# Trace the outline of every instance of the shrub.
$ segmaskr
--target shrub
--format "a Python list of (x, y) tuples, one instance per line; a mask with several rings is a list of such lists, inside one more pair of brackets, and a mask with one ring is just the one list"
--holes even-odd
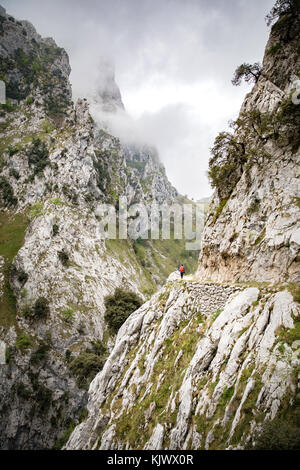
[(31, 96), (29, 97), (28, 97), (26, 101), (26, 105), (30, 105), (33, 104), (34, 100), (35, 99)]
[(70, 308), (68, 308), (64, 310), (63, 309), (62, 313), (64, 320), (69, 323), (74, 319), (74, 311)]
[(74, 421), (70, 421), (69, 425), (68, 426), (63, 432), (60, 436), (56, 441), (53, 447), (53, 450), (61, 450), (67, 442), (69, 438), (76, 426), (76, 424)]
[(43, 362), (47, 359), (48, 353), (50, 349), (50, 344), (42, 341), (39, 345), (37, 349), (32, 353), (30, 360), (31, 364), (36, 365), (40, 364), (39, 363)]
[(12, 168), (9, 170), (9, 174), (12, 178), (13, 177), (17, 180), (19, 180), (20, 176), (19, 172), (16, 169)]
[[(9, 112), (13, 112), (16, 110), (16, 106), (12, 104), (10, 100), (6, 100), (6, 103), (0, 105), (0, 109), (1, 109), (6, 112), (11, 113)], [(10, 96), (11, 96), (10, 89), (11, 88), (8, 84), (6, 91), (7, 95)], [(13, 96), (12, 97), (14, 99), (18, 99)]]
[(252, 199), (248, 208), (248, 213), (251, 214), (257, 212), (259, 210), (261, 202), (258, 196), (256, 194)]
[(248, 449), (257, 450), (300, 450), (300, 426), (299, 415), (298, 418), (298, 422), (293, 421), (289, 422), (283, 419), (275, 418), (273, 421), (264, 423), (262, 429), (255, 437), (253, 445), (248, 447)]
[(49, 151), (45, 143), (46, 142), (42, 142), (39, 138), (33, 138), (32, 143), (32, 145), (28, 151), (27, 155), (28, 155), (28, 164), (34, 167), (34, 174), (37, 174), (43, 171), (46, 166), (50, 163), (49, 156)]
[(53, 224), (52, 231), (52, 235), (55, 236), (58, 234), (59, 230), (59, 226), (57, 224)]
[(96, 354), (92, 352), (83, 352), (70, 362), (69, 367), (72, 373), (77, 379), (77, 385), (82, 388), (87, 388), (91, 381), (95, 376), (103, 367), (105, 360), (103, 357)]
[(22, 286), (26, 283), (28, 279), (28, 275), (25, 271), (21, 269), (16, 269), (18, 268), (14, 265), (12, 265), (10, 269), (10, 275), (12, 278), (16, 278), (17, 280)]
[(39, 318), (43, 318), (47, 317), (50, 311), (49, 305), (49, 301), (45, 297), (41, 297), (37, 299), (33, 307), (32, 313), (35, 317)]
[(25, 399), (26, 400), (30, 398), (31, 396), (31, 392), (22, 382), (18, 382), (15, 387), (16, 394), (21, 398)]
[(32, 345), (32, 341), (28, 334), (24, 333), (21, 333), (17, 338), (16, 344), (15, 345), (16, 349), (20, 350), (21, 352), (25, 352), (27, 348), (28, 348)]
[(29, 212), (30, 216), (35, 217), (39, 217), (37, 216), (43, 215), (43, 210), (44, 204), (42, 203), (35, 203), (31, 208)]
[(16, 154), (17, 152), (18, 154), (19, 149), (18, 147), (8, 146), (8, 152), (9, 156), (12, 156)]
[(133, 292), (124, 290), (120, 288), (117, 288), (114, 294), (106, 297), (105, 300), (106, 313), (105, 314), (105, 319), (112, 331), (116, 333), (121, 326), (125, 321), (131, 313), (138, 309), (142, 304), (141, 299)]
[(1, 197), (5, 205), (16, 205), (17, 203), (17, 199), (14, 195), (14, 193), (13, 189), (8, 181), (4, 177), (0, 177), (0, 191)]
[(68, 267), (69, 265), (69, 257), (68, 253), (64, 250), (62, 250), (58, 252), (58, 255), (59, 259), (63, 265), (63, 266)]
[(209, 163), (209, 168), (208, 175), (211, 182), (211, 185), (217, 189), (219, 197), (223, 199), (230, 195), (239, 179), (242, 173), (242, 166), (246, 161), (244, 144), (237, 142), (233, 135), (227, 132), (221, 132), (216, 138), (212, 149), (211, 150), (212, 156)]

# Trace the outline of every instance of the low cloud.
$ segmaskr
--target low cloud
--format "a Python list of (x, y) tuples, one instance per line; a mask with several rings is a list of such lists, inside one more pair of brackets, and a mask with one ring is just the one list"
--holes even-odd
[(227, 127), (228, 120), (236, 117), (243, 99), (249, 87), (244, 85), (238, 88), (231, 86), (231, 79), (236, 66), (243, 62), (255, 62), (261, 60), (269, 32), (263, 18), (274, 4), (274, 0), (213, 0), (84, 0), (53, 0), (49, 3), (36, 0), (0, 0), (8, 12), (21, 19), (27, 19), (33, 23), (41, 35), (54, 37), (58, 45), (67, 49), (72, 69), (71, 78), (74, 98), (90, 96), (102, 85), (99, 77), (104, 58), (108, 58), (115, 66), (116, 81), (120, 88), (124, 105), (129, 117), (119, 113), (114, 120), (114, 128), (122, 138), (144, 139), (157, 147), (171, 181), (181, 193), (197, 198), (208, 196), (212, 192), (206, 175), (208, 167), (209, 150), (217, 133)]

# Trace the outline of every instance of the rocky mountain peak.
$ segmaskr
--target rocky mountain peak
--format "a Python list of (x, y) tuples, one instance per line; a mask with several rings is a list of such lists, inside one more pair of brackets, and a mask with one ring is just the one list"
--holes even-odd
[(99, 62), (98, 72), (95, 85), (95, 91), (91, 97), (90, 101), (92, 105), (96, 105), (101, 112), (106, 113), (114, 113), (118, 111), (122, 111), (125, 109), (122, 101), (121, 94), (120, 90), (115, 80), (115, 73), (114, 66), (112, 62), (106, 58), (102, 57)]

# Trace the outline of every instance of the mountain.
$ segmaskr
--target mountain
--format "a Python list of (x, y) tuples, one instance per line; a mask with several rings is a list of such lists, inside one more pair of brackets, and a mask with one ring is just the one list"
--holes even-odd
[(170, 281), (129, 317), (119, 330), (114, 347), (103, 368), (90, 384), (86, 418), (75, 428), (66, 445), (65, 449), (178, 449), (299, 449), (300, 410), (299, 391), (300, 298), (299, 280), (299, 104), (294, 102), (295, 80), (299, 78), (299, 10), (282, 12), (271, 30), (260, 75), (250, 93), (246, 96), (232, 133), (224, 132), (217, 136), (210, 162), (209, 174), (215, 190), (207, 217), (197, 273), (193, 280)]
[[(129, 206), (136, 202), (143, 203), (149, 211), (153, 202), (170, 204), (178, 201), (179, 195), (168, 179), (156, 151), (146, 146), (125, 144), (92, 119), (87, 99), (78, 99), (74, 105), (69, 75), (71, 70), (67, 53), (50, 38), (42, 38), (30, 22), (17, 20), (0, 8), (0, 78), (6, 85), (6, 103), (0, 106), (0, 342), (1, 357), (0, 404), (2, 419), (0, 425), (0, 447), (4, 449), (40, 449), (60, 447), (74, 426), (86, 416), (87, 389), (91, 380), (102, 367), (108, 354), (112, 349), (116, 335), (105, 318), (105, 299), (121, 288), (128, 293), (127, 302), (132, 301), (133, 292), (144, 302), (160, 287), (182, 259), (187, 260), (190, 270), (197, 267), (196, 253), (184, 251), (184, 240), (102, 239), (99, 232), (99, 207), (105, 203), (118, 210), (119, 196), (126, 197)], [(110, 70), (97, 93), (98, 104), (107, 112), (123, 105), (113, 74)]]

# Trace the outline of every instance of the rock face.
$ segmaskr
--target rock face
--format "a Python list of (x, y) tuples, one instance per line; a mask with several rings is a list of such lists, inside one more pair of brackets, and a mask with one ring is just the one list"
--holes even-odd
[(133, 314), (129, 318), (119, 331), (114, 348), (103, 369), (92, 382), (89, 389), (88, 418), (75, 429), (67, 445), (68, 449), (218, 449), (245, 445), (251, 437), (251, 433), (259, 428), (265, 419), (272, 419), (280, 408), (297, 389), (299, 377), (296, 372), (299, 365), (299, 342), (290, 340), (294, 337), (279, 334), (298, 325), (299, 308), (288, 291), (277, 292), (253, 287), (243, 289), (231, 286), (205, 285), (187, 281), (182, 283), (170, 283)]
[(298, 48), (299, 15), (287, 15), (274, 25), (266, 48), (261, 75), (252, 90), (246, 97), (239, 116), (234, 125), (234, 135), (223, 134), (215, 147), (214, 157), (211, 161), (210, 170), (212, 182), (216, 188), (207, 221), (203, 238), (203, 247), (199, 262), (198, 279), (210, 279), (217, 282), (255, 279), (262, 282), (299, 282), (300, 277), (299, 260), (299, 236), (300, 232), (299, 209), (299, 133), (300, 119), (299, 106), (292, 101), (293, 85), (298, 78), (300, 63)]
[(86, 419), (76, 427), (66, 445), (66, 449), (241, 449), (253, 444), (268, 422), (275, 419), (288, 421), (299, 408), (299, 344), (299, 171), (299, 107), (292, 100), (292, 83), (299, 70), (298, 38), (299, 15), (286, 14), (273, 26), (265, 55), (261, 76), (245, 100), (233, 134), (222, 133), (216, 140), (210, 165), (210, 176), (216, 189), (206, 223), (198, 270), (194, 280), (179, 280), (172, 273), (166, 286), (129, 317), (119, 330), (114, 347), (102, 370), (90, 384)]

